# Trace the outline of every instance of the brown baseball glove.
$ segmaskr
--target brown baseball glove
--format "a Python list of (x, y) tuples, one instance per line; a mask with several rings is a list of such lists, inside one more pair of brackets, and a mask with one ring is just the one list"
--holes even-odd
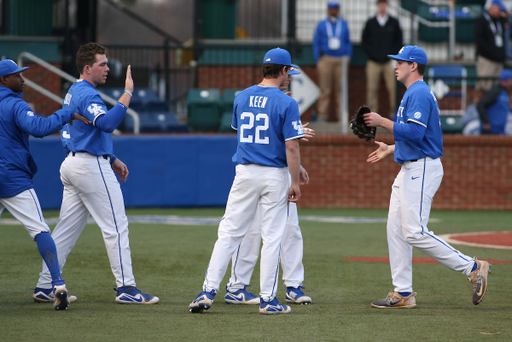
[(365, 124), (363, 115), (371, 112), (370, 108), (366, 105), (362, 105), (358, 110), (356, 114), (354, 114), (350, 121), (350, 125), (353, 132), (356, 135), (361, 139), (365, 139), (368, 142), (375, 138), (376, 132), (376, 127), (370, 127)]

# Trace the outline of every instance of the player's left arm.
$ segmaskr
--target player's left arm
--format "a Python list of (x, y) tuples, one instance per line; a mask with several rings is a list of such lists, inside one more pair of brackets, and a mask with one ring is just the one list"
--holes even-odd
[(294, 139), (285, 141), (286, 147), (286, 155), (289, 172), (291, 176), (291, 185), (289, 189), (289, 193), (288, 200), (292, 202), (297, 202), (300, 197), (300, 149), (298, 139)]
[(118, 158), (117, 158), (112, 162), (111, 166), (114, 171), (119, 175), (120, 179), (125, 183), (129, 173), (127, 166)]

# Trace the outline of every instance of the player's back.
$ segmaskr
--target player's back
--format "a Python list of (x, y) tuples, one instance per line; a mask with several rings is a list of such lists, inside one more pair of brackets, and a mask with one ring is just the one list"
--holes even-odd
[(240, 164), (255, 164), (278, 167), (287, 167), (285, 141), (304, 136), (300, 120), (297, 102), (275, 87), (264, 87), (255, 85), (246, 89), (238, 94), (235, 99), (232, 127), (238, 130), (238, 142), (237, 151), (233, 157), (233, 161)]

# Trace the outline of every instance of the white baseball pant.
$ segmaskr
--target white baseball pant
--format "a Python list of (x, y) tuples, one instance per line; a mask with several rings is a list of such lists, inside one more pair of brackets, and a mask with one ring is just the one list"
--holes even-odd
[[(42, 232), (50, 232), (50, 229), (45, 222), (37, 195), (33, 188), (24, 191), (14, 197), (6, 198), (0, 198), (0, 216), (5, 208), (23, 225), (33, 240), (35, 241), (35, 237)], [(50, 278), (49, 288), (51, 288), (51, 275)]]
[[(304, 267), (302, 263), (303, 253), (303, 241), (299, 223), (296, 203), (290, 202), (286, 226), (282, 241), (281, 264), (283, 272), (282, 278), (286, 287), (301, 287), (304, 280)], [(259, 255), (260, 244), (261, 240), (261, 218), (258, 210), (251, 227), (243, 239), (240, 245), (233, 255), (232, 260), (231, 277), (227, 286), (227, 291), (235, 292), (250, 284), (250, 280)]]
[(474, 264), (474, 259), (461, 253), (453, 248), (446, 242), (428, 230), (427, 226), (433, 198), (441, 183), (444, 174), (442, 164), (439, 158), (435, 159), (428, 157), (414, 162), (408, 161), (403, 163), (401, 170), (395, 179), (392, 188), (387, 227), (387, 235), (391, 272), (395, 292), (412, 292), (412, 247), (415, 247), (445, 266), (454, 271), (460, 271), (468, 276)]
[(263, 300), (270, 301), (276, 296), (279, 270), (279, 263), (281, 244), (286, 224), (288, 201), (288, 169), (264, 166), (253, 164), (244, 165), (240, 164), (236, 166), (236, 175), (230, 191), (224, 216), (220, 223), (218, 231), (218, 239), (214, 247), (203, 286), (203, 291), (210, 292), (214, 290), (218, 292), (220, 284), (224, 276), (232, 256), (241, 243), (252, 224), (258, 207), (261, 215), (261, 236), (263, 240), (263, 246), (261, 251), (260, 274), (260, 295)]
[[(60, 221), (53, 231), (52, 236), (56, 245), (61, 273), (69, 254), (73, 248), (85, 226), (90, 213), (101, 229), (112, 271), (116, 279), (117, 286), (136, 286), (132, 268), (129, 240), (128, 220), (125, 213), (124, 201), (120, 186), (108, 159), (91, 155), (85, 152), (77, 152), (74, 157), (70, 152), (60, 167), (61, 179), (64, 185), (63, 198), (60, 214)], [(51, 278), (47, 267), (43, 262), (43, 268), (37, 286), (41, 288), (51, 288)]]

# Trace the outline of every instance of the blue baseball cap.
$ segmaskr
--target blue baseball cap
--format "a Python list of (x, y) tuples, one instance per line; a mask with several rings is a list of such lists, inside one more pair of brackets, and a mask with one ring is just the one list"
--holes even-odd
[(294, 67), (293, 67), (289, 70), (288, 75), (292, 76), (293, 75), (297, 75), (302, 73), (299, 71)]
[(506, 8), (501, 0), (493, 0), (491, 4), (492, 5), (497, 5), (500, 9), (501, 11), (506, 12), (507, 12)]
[(0, 77), (2, 77), (21, 72), (29, 68), (30, 67), (26, 67), (20, 68), (13, 60), (9, 59), (5, 59), (5, 60), (0, 61)]
[(339, 8), (340, 6), (339, 1), (329, 1), (328, 4), (328, 8)]
[(288, 51), (284, 49), (279, 48), (275, 48), (268, 51), (265, 55), (263, 61), (264, 64), (275, 64), (289, 66), (298, 69), (298, 66), (291, 64), (291, 57)]
[(389, 58), (396, 60), (411, 62), (415, 62), (423, 65), (427, 65), (427, 56), (425, 52), (420, 47), (410, 45), (406, 45), (401, 49), (397, 55), (388, 55)]
[(505, 69), (500, 72), (500, 80), (503, 81), (507, 80), (512, 79), (512, 71), (508, 69)]

